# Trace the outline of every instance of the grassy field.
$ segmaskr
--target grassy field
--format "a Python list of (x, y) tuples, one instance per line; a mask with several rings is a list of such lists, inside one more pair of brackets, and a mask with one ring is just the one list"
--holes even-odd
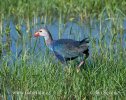
[(36, 17), (40, 16), (43, 17), (43, 16), (48, 17), (48, 21), (55, 19), (57, 19), (60, 17), (62, 17), (64, 20), (65, 21), (71, 20), (78, 17), (82, 20), (84, 20), (90, 17), (97, 17), (101, 16), (105, 11), (108, 18), (117, 16), (117, 14), (121, 14), (119, 15), (124, 16), (126, 15), (126, 1), (124, 0), (117, 1), (117, 0), (96, 0), (88, 0), (88, 3), (87, 0), (76, 0), (78, 1), (72, 0), (35, 0), (37, 1), (32, 0), (28, 1), (29, 0), (22, 0), (18, 1), (14, 0), (6, 0), (2, 1), (2, 0), (0, 2), (0, 8), (1, 6), (0, 12), (1, 16), (0, 17), (5, 19), (5, 18), (7, 19), (13, 16), (15, 19), (16, 20), (20, 18), (22, 19), (23, 18), (27, 20)]
[[(1, 100), (1, 96), (5, 100), (68, 100), (126, 100), (126, 48), (124, 45), (126, 42), (125, 35), (125, 31), (124, 24), (126, 12), (126, 1), (124, 0), (117, 1), (117, 0), (80, 0), (28, 0), (3, 0), (5, 1), (0, 0), (0, 15), (1, 13), (0, 20), (0, 100)], [(49, 25), (46, 22), (51, 23), (56, 20), (59, 24), (59, 36), (62, 31), (62, 27), (60, 25), (71, 21), (81, 26), (86, 19), (87, 24), (91, 30), (89, 34), (90, 42), (90, 57), (86, 60), (86, 64), (84, 64), (82, 69), (78, 74), (76, 71), (76, 67), (78, 63), (76, 60), (69, 63), (69, 70), (63, 72), (63, 65), (59, 62), (56, 61), (48, 51), (42, 52), (34, 52), (36, 45), (32, 48), (25, 49), (27, 39), (26, 39), (21, 28), (22, 24), (26, 26), (26, 33), (28, 33), (30, 39), (32, 37), (31, 28), (36, 27), (37, 22), (35, 21), (39, 18), (42, 18), (45, 25)], [(23, 49), (21, 55), (18, 57), (16, 54), (16, 59), (12, 59), (14, 55), (13, 54), (10, 48), (11, 46), (12, 37), (10, 35), (11, 28), (7, 24), (5, 28), (4, 24), (11, 20), (14, 24), (18, 35), (18, 40), (15, 46), (18, 46), (18, 44), (22, 44)], [(95, 38), (92, 34), (92, 26), (91, 19), (98, 20), (99, 24), (98, 26), (100, 31), (98, 32), (99, 38)], [(111, 27), (105, 25), (105, 21), (111, 22)], [(6, 41), (3, 45), (3, 39), (6, 35)], [(7, 51), (6, 55), (2, 55), (5, 49)], [(106, 35), (110, 34), (106, 40)]]
[[(126, 53), (123, 55), (120, 53), (117, 55), (116, 60), (113, 54), (108, 54), (113, 52), (108, 51), (105, 53), (98, 54), (97, 50), (96, 52), (93, 52), (92, 58), (89, 58), (89, 59), (83, 67), (85, 68), (80, 71), (82, 72), (77, 73), (75, 68), (76, 64), (77, 63), (73, 63), (69, 64), (69, 71), (63, 72), (62, 68), (63, 66), (59, 63), (54, 63), (55, 60), (53, 59), (48, 55), (43, 58), (39, 55), (43, 54), (39, 53), (38, 56), (25, 54), (20, 58), (18, 58), (15, 62), (11, 62), (11, 64), (7, 64), (11, 59), (8, 58), (10, 57), (3, 57), (2, 62), (2, 67), (0, 71), (1, 86), (1, 90), (3, 97), (5, 100), (10, 97), (11, 97), (15, 100), (20, 100), (18, 99), (25, 100), (31, 99), (35, 100), (50, 99), (57, 100), (55, 99), (68, 100), (74, 99), (81, 100), (86, 100), (84, 99), (93, 100), (103, 99), (112, 100), (116, 99), (121, 100), (119, 99), (124, 100), (126, 95), (126, 77), (125, 79), (126, 73), (126, 57), (125, 59)], [(28, 62), (30, 61), (31, 63)]]

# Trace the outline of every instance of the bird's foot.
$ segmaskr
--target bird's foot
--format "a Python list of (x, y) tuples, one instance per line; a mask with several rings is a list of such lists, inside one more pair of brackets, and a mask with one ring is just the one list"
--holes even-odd
[(77, 67), (77, 73), (80, 72), (80, 67), (86, 62), (82, 61), (81, 61), (79, 65)]
[(78, 68), (76, 70), (78, 74), (80, 72), (80, 68)]
[(68, 73), (72, 72), (71, 71), (71, 68), (69, 67), (64, 67), (64, 71)]

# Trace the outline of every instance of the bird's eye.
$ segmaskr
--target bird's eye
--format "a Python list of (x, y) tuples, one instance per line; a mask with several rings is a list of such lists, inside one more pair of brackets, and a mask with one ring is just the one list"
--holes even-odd
[(43, 31), (38, 31), (41, 32)]

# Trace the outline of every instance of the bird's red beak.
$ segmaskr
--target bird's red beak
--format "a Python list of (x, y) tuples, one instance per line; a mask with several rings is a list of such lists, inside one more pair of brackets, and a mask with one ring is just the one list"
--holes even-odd
[(40, 37), (39, 32), (37, 32), (33, 35), (36, 37), (39, 37), (39, 35)]

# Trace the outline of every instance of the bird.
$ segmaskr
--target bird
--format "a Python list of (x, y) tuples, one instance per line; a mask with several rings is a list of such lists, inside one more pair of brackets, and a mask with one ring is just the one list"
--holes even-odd
[[(36, 32), (34, 34), (35, 37), (44, 37), (45, 42), (46, 46), (50, 49), (62, 64), (66, 64), (67, 62), (68, 61), (73, 60), (80, 56), (84, 56), (85, 54), (85, 59), (88, 58), (89, 54), (89, 46), (88, 48), (89, 39), (87, 38), (82, 39), (84, 40), (78, 41), (71, 39), (60, 39), (54, 40), (50, 32), (47, 28), (42, 28), (40, 29)], [(81, 71), (80, 70), (80, 68), (85, 62), (86, 61), (82, 60), (77, 67), (77, 72)]]

